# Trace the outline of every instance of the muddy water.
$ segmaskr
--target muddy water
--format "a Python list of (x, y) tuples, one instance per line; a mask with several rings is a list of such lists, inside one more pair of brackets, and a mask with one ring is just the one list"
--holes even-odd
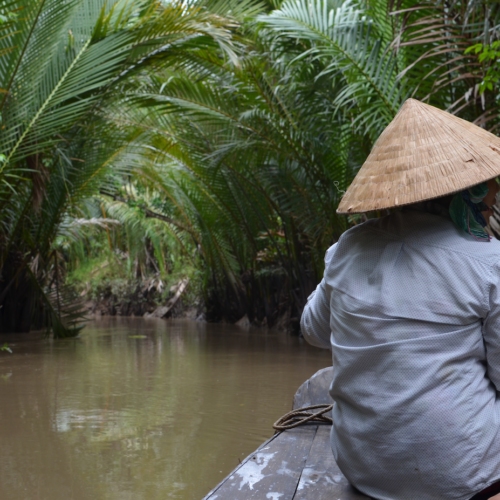
[(80, 338), (54, 342), (36, 336), (0, 338), (1, 345), (7, 340), (14, 353), (0, 352), (0, 500), (199, 500), (264, 440), (272, 435), (272, 423), (289, 409), (295, 389), (317, 370), (330, 364), (329, 353), (309, 346), (298, 338), (256, 331), (248, 332), (232, 326), (200, 324), (196, 322), (125, 318), (108, 318), (90, 323)]

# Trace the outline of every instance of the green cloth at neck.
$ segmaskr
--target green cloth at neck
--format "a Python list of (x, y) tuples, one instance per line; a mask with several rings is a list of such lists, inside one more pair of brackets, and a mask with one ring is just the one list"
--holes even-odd
[(490, 237), (484, 229), (487, 223), (481, 212), (488, 210), (490, 208), (482, 201), (489, 190), (487, 183), (485, 182), (466, 190), (465, 190), (454, 195), (449, 208), (449, 213), (453, 221), (458, 228), (471, 235), (477, 239), (485, 241), (489, 241)]

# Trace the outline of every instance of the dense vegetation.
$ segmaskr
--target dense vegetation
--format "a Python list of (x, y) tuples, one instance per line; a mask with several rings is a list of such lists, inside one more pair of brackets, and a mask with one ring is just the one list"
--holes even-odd
[(361, 221), (360, 216), (338, 216), (335, 211), (340, 198), (381, 132), (407, 97), (415, 97), (494, 131), (498, 128), (498, 5), (484, 1), (297, 0), (269, 1), (204, 0), (191, 3), (150, 0), (9, 0), (1, 3), (0, 74), (1, 97), (0, 166), (0, 329), (22, 331), (32, 327), (51, 327), (58, 337), (76, 333), (81, 317), (73, 286), (102, 275), (154, 282), (161, 289), (187, 273), (203, 297), (207, 319), (236, 321), (246, 314), (252, 323), (273, 325), (282, 320), (295, 327), (308, 295), (322, 277), (324, 252), (346, 228)]

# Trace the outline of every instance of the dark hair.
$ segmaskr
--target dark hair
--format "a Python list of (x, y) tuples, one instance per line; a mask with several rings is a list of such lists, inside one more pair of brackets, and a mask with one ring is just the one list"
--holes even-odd
[(450, 205), (453, 198), (454, 194), (450, 194), (452, 195), (448, 195), (432, 200), (434, 203), (437, 203), (447, 209), (448, 209)]

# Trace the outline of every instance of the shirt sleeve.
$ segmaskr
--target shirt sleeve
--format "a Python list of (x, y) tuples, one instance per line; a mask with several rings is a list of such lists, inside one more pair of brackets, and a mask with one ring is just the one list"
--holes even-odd
[[(324, 277), (313, 293), (309, 296), (301, 318), (301, 331), (307, 342), (314, 346), (326, 349), (331, 349), (330, 334), (331, 336), (330, 321), (330, 302), (329, 291)], [(325, 258), (325, 271), (327, 268), (332, 258), (337, 244), (334, 244), (327, 252)]]
[(489, 307), (489, 312), (483, 323), (483, 337), (486, 350), (486, 356), (488, 377), (494, 385), (497, 391), (500, 391), (500, 283), (495, 283), (491, 285), (489, 298), (490, 302)]

